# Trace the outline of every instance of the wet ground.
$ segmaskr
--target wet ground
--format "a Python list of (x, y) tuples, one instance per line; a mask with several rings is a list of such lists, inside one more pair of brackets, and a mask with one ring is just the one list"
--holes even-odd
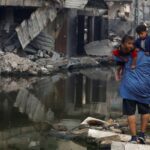
[(70, 129), (79, 125), (79, 123), (87, 117), (91, 116), (104, 119), (109, 117), (114, 118), (121, 116), (121, 101), (119, 97), (118, 90), (118, 84), (114, 78), (114, 68), (102, 67), (104, 68), (97, 68), (77, 71), (70, 73), (71, 72), (57, 74), (50, 77), (32, 78), (18, 78), (20, 79), (12, 78), (0, 78), (0, 121), (1, 119), (0, 128), (0, 149), (13, 150), (33, 150), (31, 149), (40, 150), (94, 150), (98, 148), (85, 145), (83, 146), (75, 143), (71, 141), (59, 139), (55, 137), (45, 136), (45, 132), (49, 132), (50, 124), (57, 122), (62, 122)]

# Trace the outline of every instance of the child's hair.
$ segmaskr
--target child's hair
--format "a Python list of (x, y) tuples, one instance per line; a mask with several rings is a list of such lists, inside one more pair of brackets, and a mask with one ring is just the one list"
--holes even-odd
[(129, 41), (133, 41), (135, 39), (133, 37), (129, 35), (126, 35), (122, 38), (121, 43), (122, 44), (124, 44)]
[(137, 26), (136, 30), (137, 34), (139, 34), (143, 32), (146, 32), (147, 31), (147, 27), (144, 25), (141, 25)]

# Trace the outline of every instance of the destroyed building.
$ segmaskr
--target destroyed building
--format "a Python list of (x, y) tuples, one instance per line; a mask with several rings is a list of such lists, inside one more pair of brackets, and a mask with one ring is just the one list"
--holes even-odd
[(135, 9), (133, 9), (134, 5), (133, 0), (105, 0), (105, 1), (107, 4), (109, 8), (108, 11), (109, 28), (109, 33), (113, 33), (122, 37), (123, 35), (127, 34), (131, 34), (132, 32), (133, 23), (134, 19), (134, 13)]
[(102, 15), (107, 14), (107, 7), (106, 3), (102, 0), (95, 1), (93, 0), (56, 0), (16, 0), (18, 1), (10, 0), (4, 0), (0, 2), (0, 50), (6, 52), (13, 52), (18, 54), (21, 56), (26, 56), (31, 59), (42, 58), (47, 58), (52, 56), (54, 51), (61, 53), (68, 56), (79, 55), (84, 54), (84, 46), (85, 44), (95, 40), (100, 40), (106, 38), (108, 34), (107, 32), (108, 25), (107, 27), (108, 21), (106, 17), (105, 19)]

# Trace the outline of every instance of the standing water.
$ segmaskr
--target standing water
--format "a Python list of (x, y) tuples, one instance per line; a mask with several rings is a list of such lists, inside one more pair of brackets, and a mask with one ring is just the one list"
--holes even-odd
[(92, 148), (88, 146), (82, 146), (75, 143), (71, 141), (64, 140), (54, 137), (46, 136), (42, 133), (46, 132), (48, 133), (50, 129), (50, 124), (57, 122), (61, 122), (71, 129), (79, 125), (82, 120), (89, 116), (98, 118), (121, 117), (121, 101), (118, 95), (118, 84), (114, 78), (114, 69), (105, 67), (103, 68), (81, 70), (76, 72), (70, 73), (59, 73), (50, 77), (32, 78), (18, 78), (20, 79), (12, 78), (1, 78), (0, 85), (0, 116), (1, 120), (0, 127), (0, 149), (13, 150), (82, 150), (91, 150)]

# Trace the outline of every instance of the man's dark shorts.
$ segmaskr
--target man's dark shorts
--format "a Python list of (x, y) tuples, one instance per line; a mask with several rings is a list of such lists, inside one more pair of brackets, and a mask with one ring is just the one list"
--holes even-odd
[(139, 114), (145, 115), (143, 114), (149, 114), (150, 112), (150, 106), (147, 104), (140, 103), (136, 101), (125, 99), (123, 99), (123, 114), (126, 115), (131, 116), (129, 115), (134, 115), (136, 111), (136, 107), (138, 107), (138, 110)]

